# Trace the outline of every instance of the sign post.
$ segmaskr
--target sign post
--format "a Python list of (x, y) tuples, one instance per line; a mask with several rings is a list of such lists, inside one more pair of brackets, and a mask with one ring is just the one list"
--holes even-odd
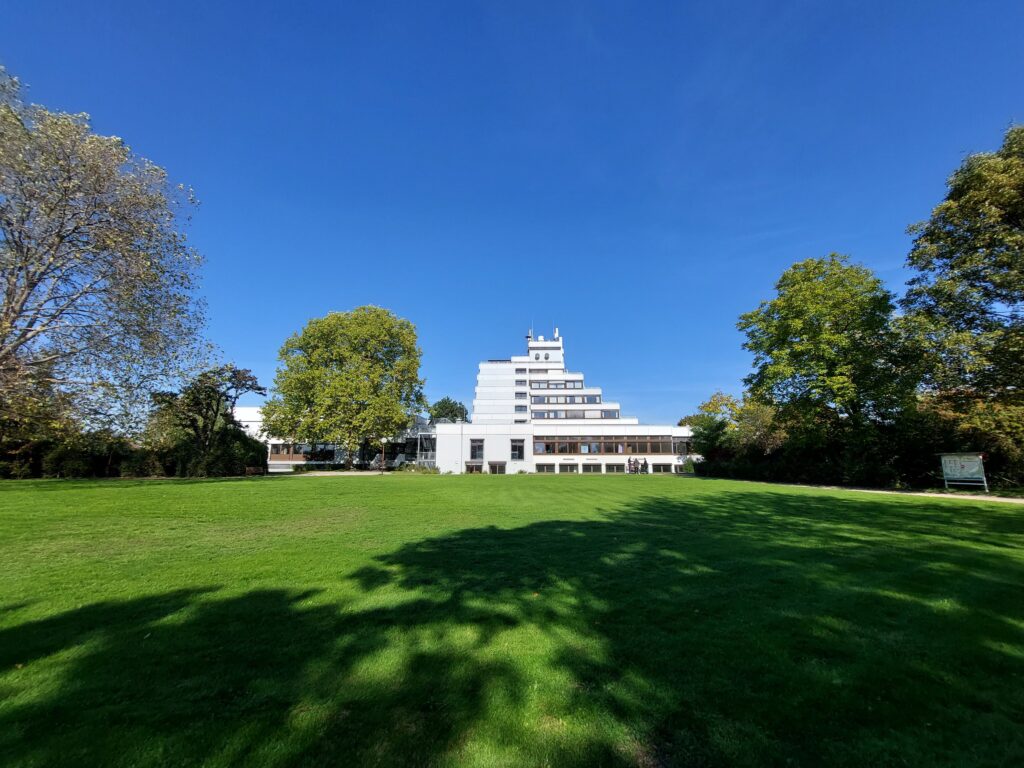
[(948, 490), (950, 484), (960, 485), (981, 486), (988, 493), (987, 481), (984, 470), (982, 453), (945, 453), (940, 454), (945, 485)]

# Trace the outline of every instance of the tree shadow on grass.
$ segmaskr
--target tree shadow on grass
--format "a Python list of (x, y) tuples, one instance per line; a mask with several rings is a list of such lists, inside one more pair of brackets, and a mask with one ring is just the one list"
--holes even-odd
[[(512, 529), (470, 529), (404, 546), (351, 576), (363, 593), (354, 603), (339, 603), (314, 590), (271, 589), (235, 594), (191, 589), (93, 606), (0, 630), (0, 692), (0, 762), (6, 765), (390, 765), (485, 764), (622, 765), (1019, 764), (1024, 758), (1024, 600), (1020, 540), (1002, 540), (1016, 549), (996, 549), (985, 512), (932, 504), (748, 491), (681, 500), (650, 495), (585, 521), (547, 521)], [(18, 678), (44, 662), (50, 672), (28, 691)]]

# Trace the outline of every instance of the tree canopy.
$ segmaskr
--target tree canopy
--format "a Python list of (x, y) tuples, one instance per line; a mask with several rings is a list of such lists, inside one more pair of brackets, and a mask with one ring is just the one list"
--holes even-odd
[(275, 378), (272, 397), (263, 408), (264, 426), (268, 434), (313, 443), (333, 443), (345, 448), (351, 458), (365, 440), (375, 445), (408, 427), (425, 405), (419, 371), (421, 353), (413, 324), (380, 307), (364, 306), (349, 312), (335, 312), (311, 321), (299, 332), (286, 341), (279, 354), (280, 365)]
[(120, 138), (92, 133), (87, 115), (59, 113), (21, 102), (19, 83), (0, 68), (0, 343), (0, 409), (15, 409), (40, 388), (54, 387), (69, 395), (81, 419), (127, 430), (140, 425), (152, 391), (172, 384), (193, 359), (202, 322), (202, 307), (194, 293), (200, 257), (187, 243), (181, 228), (194, 201), (189, 190), (169, 184), (165, 170), (134, 154)]
[(1024, 367), (1024, 125), (1009, 128), (999, 151), (972, 155), (950, 176), (946, 198), (934, 209), (930, 218), (909, 228), (915, 237), (907, 265), (917, 271), (902, 304), (914, 319), (921, 338), (930, 352), (929, 382), (938, 391), (958, 390), (983, 397), (1019, 401)]
[(777, 296), (742, 316), (737, 326), (748, 336), (744, 346), (754, 354), (754, 372), (744, 380), (753, 396), (778, 408), (791, 421), (844, 419), (853, 422), (889, 418), (914, 390), (916, 380), (909, 356), (891, 322), (894, 310), (894, 297), (867, 268), (850, 263), (847, 257), (834, 254), (827, 257), (802, 261), (787, 269), (776, 284)]
[(464, 404), (451, 398), (446, 396), (437, 401), (428, 407), (428, 411), (432, 423), (436, 423), (442, 419), (447, 419), (452, 422), (468, 420), (468, 410)]

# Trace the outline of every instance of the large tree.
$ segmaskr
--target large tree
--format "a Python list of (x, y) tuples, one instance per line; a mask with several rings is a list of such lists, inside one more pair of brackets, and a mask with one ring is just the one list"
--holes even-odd
[(432, 423), (436, 423), (441, 419), (446, 419), (453, 422), (468, 420), (468, 410), (464, 404), (451, 398), (446, 396), (437, 401), (428, 407), (428, 411)]
[(866, 267), (850, 263), (846, 257), (834, 254), (827, 257), (804, 260), (787, 269), (776, 284), (777, 296), (742, 316), (737, 326), (748, 336), (744, 347), (754, 354), (754, 371), (745, 381), (753, 396), (773, 406), (791, 423), (816, 424), (828, 423), (854, 425), (889, 420), (908, 401), (919, 379), (911, 351), (906, 349), (893, 326), (894, 297)]
[(275, 378), (272, 397), (263, 408), (264, 428), (269, 434), (311, 443), (333, 443), (344, 448), (351, 459), (365, 441), (375, 446), (406, 428), (425, 405), (419, 371), (421, 353), (413, 324), (380, 307), (364, 306), (349, 312), (335, 312), (309, 322), (302, 331), (289, 338), (278, 353), (281, 363)]
[(230, 436), (232, 430), (240, 429), (233, 415), (235, 406), (242, 395), (250, 393), (265, 395), (266, 391), (251, 371), (228, 364), (203, 371), (178, 392), (158, 392), (153, 397), (157, 410), (152, 416), (149, 437), (158, 437), (152, 433), (163, 427), (170, 427), (172, 431), (171, 440), (180, 440), (179, 435), (183, 437), (189, 453), (188, 474), (210, 475), (216, 455)]
[(930, 383), (936, 391), (1019, 403), (1024, 394), (1021, 388), (1024, 368), (1024, 126), (1010, 127), (998, 152), (970, 155), (949, 179), (947, 195), (927, 220), (910, 228), (915, 237), (907, 265), (917, 271), (903, 303), (930, 356)]
[(92, 133), (87, 115), (55, 112), (21, 101), (18, 82), (0, 70), (0, 410), (9, 410), (41, 387), (53, 387), (68, 395), (86, 421), (128, 429), (136, 426), (149, 401), (149, 393), (173, 382), (191, 360), (203, 319), (194, 291), (200, 258), (187, 244), (181, 229), (193, 201), (190, 191), (169, 184), (165, 170), (134, 154), (120, 138)]

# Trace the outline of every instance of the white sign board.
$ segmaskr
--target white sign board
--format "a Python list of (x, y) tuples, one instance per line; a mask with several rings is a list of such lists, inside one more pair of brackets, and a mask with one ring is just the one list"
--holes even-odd
[(949, 483), (965, 485), (981, 485), (987, 490), (987, 482), (984, 471), (982, 455), (977, 453), (956, 453), (954, 454), (941, 454), (941, 458), (944, 481), (948, 489)]

